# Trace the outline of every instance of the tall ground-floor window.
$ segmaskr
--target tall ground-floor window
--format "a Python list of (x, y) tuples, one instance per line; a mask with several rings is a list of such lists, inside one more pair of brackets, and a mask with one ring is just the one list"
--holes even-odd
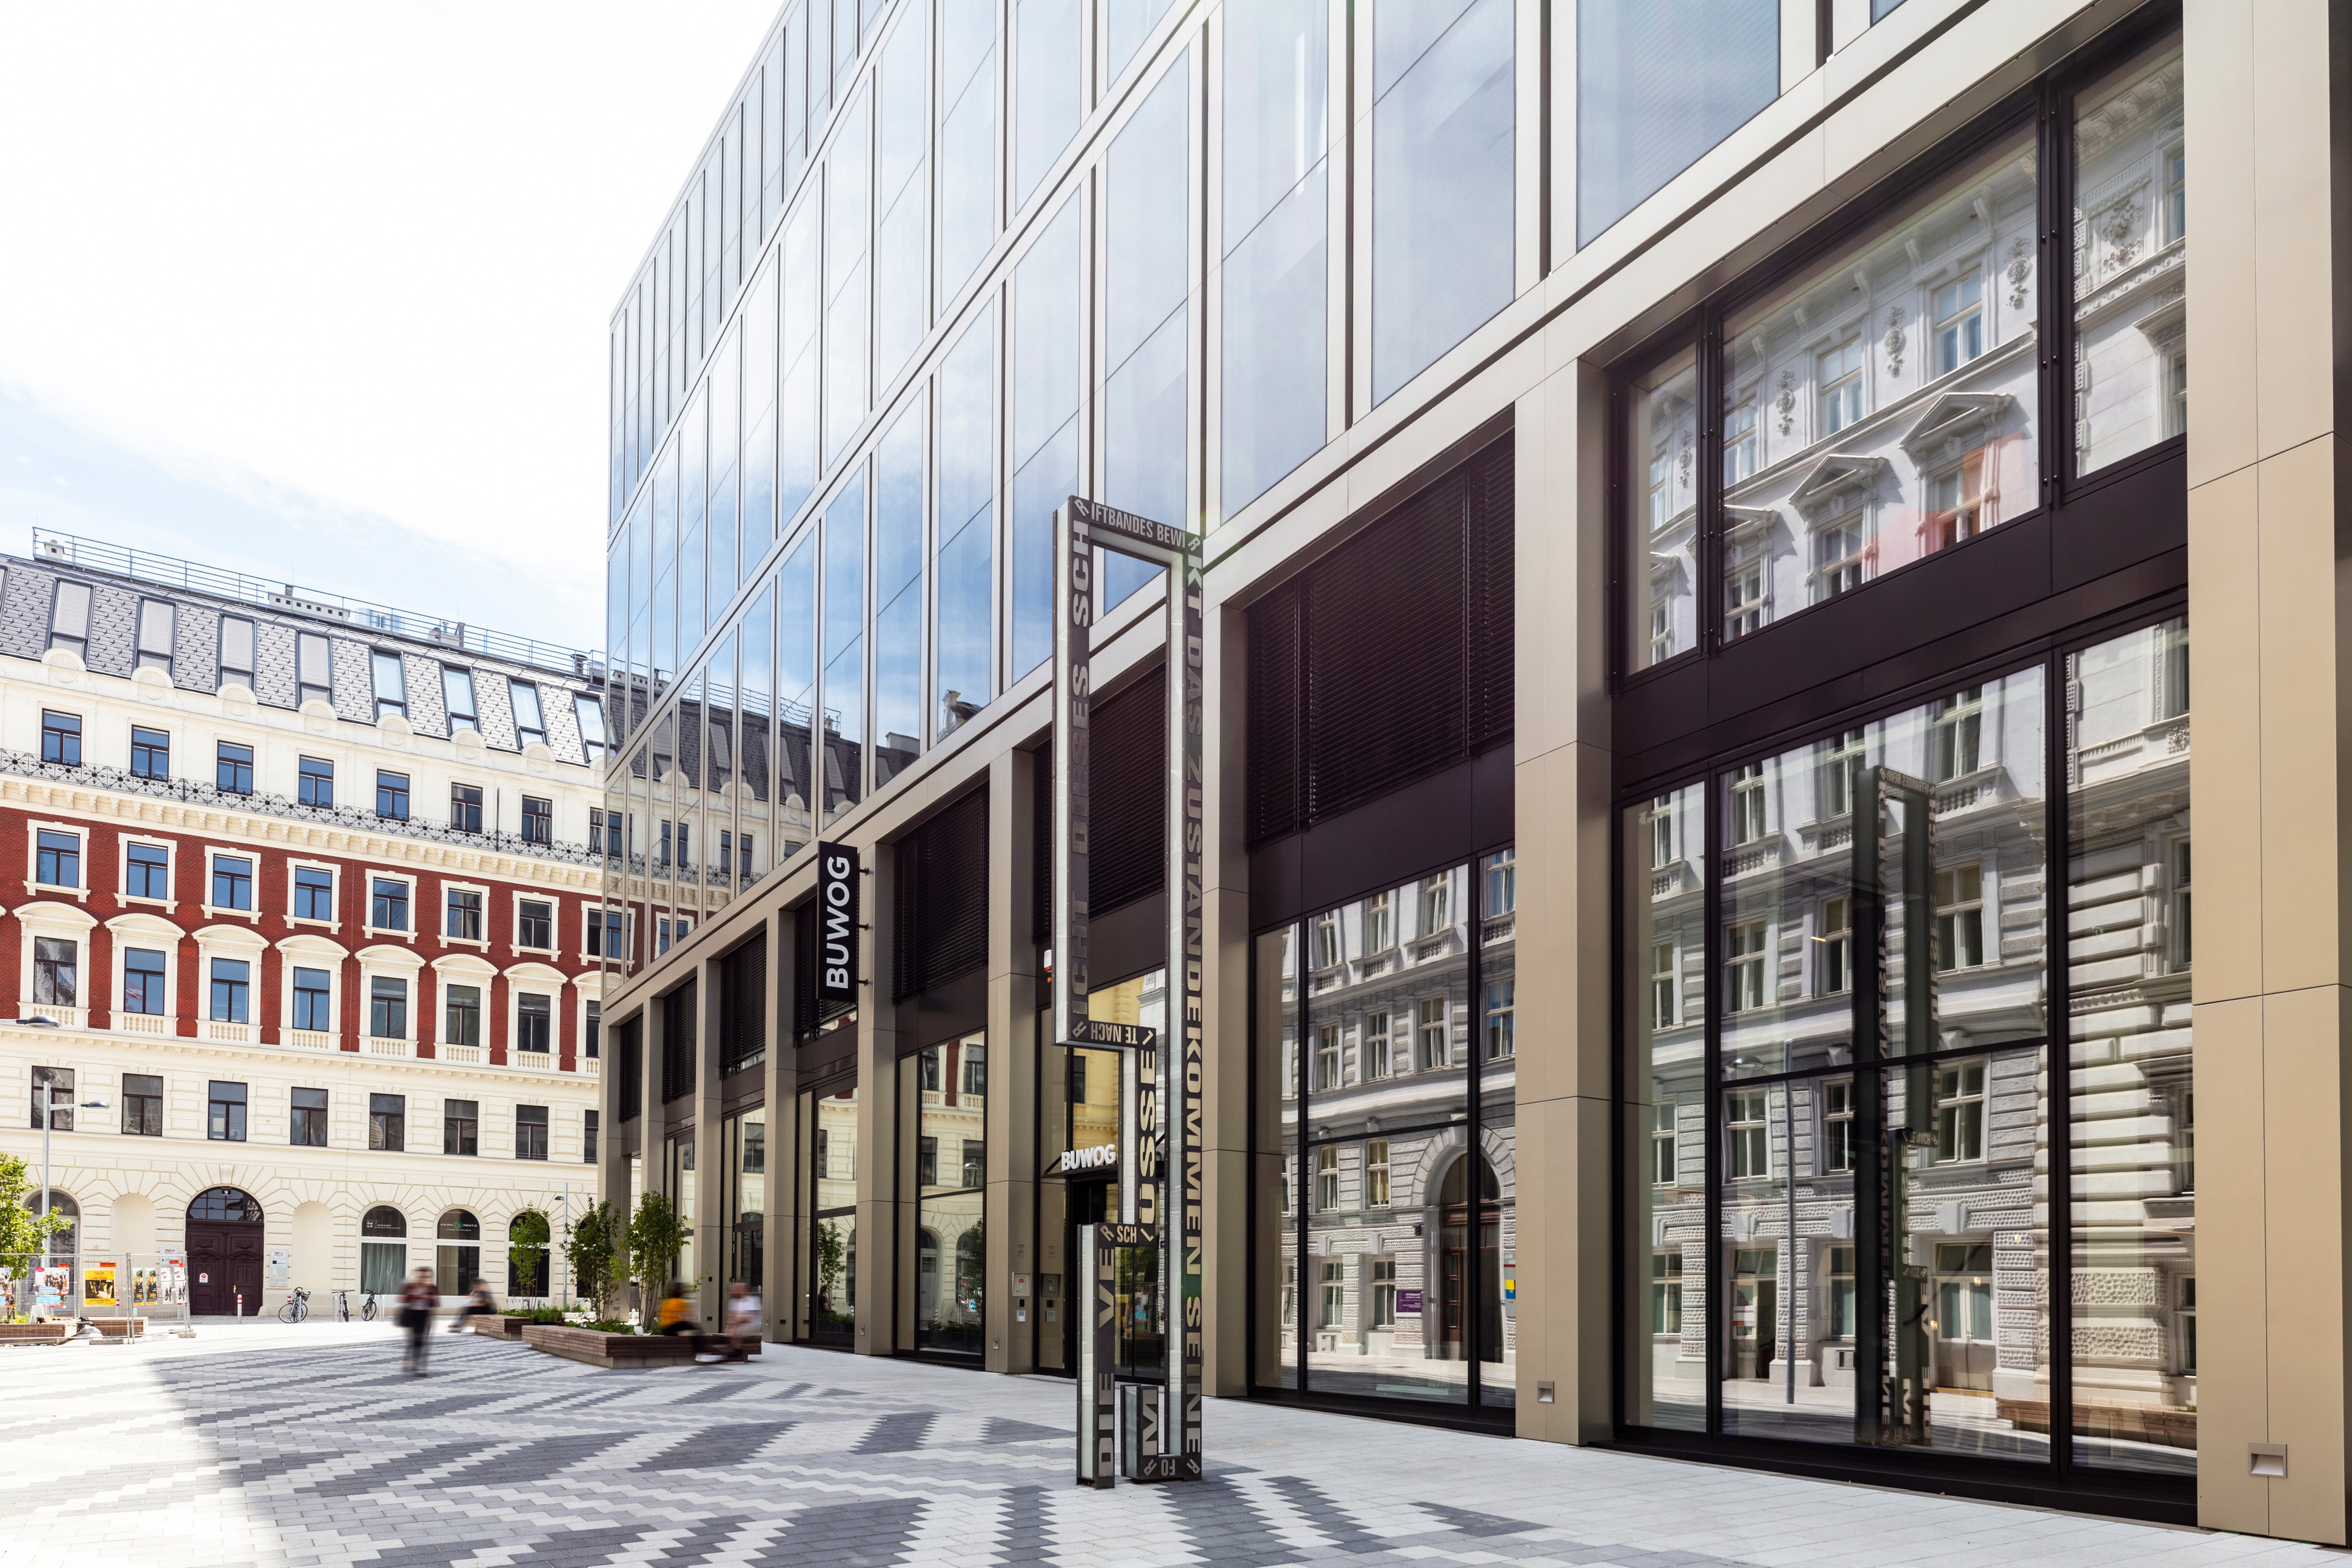
[(985, 1034), (975, 1033), (928, 1047), (901, 1060), (900, 1104), (907, 1122), (900, 1189), (915, 1195), (913, 1227), (902, 1239), (914, 1286), (915, 1349), (978, 1356), (983, 1349), (984, 1271), (987, 1250), (984, 1204), (988, 1047)]
[(799, 1093), (796, 1125), (810, 1179), (800, 1186), (802, 1208), (796, 1222), (805, 1245), (805, 1301), (795, 1304), (796, 1333), (813, 1343), (845, 1346), (855, 1343), (857, 1254), (856, 1177), (859, 1157), (857, 1083), (852, 1078), (828, 1082)]
[[(1723, 756), (1709, 775), (1639, 783), (1622, 810), (1620, 966), (1626, 1113), (1622, 1126), (1621, 1419), (1628, 1428), (2056, 1463), (2053, 1434), (2070, 1432), (2072, 1466), (2194, 1475), (2196, 1437), (2194, 1166), (2185, 872), (2189, 829), (2186, 622), (2176, 618), (1970, 673), (1910, 707), (1763, 756)], [(1966, 770), (1938, 765), (1956, 693), (1968, 695), (1975, 754)], [(2052, 1019), (2068, 1019), (2069, 1071), (2053, 1071)], [(1760, 779), (1761, 816), (1732, 786)], [(1652, 1006), (1663, 971), (1679, 1005)]]
[[(1258, 1235), (1253, 1312), (1255, 1378), (1259, 1387), (1493, 1409), (1515, 1403), (1516, 1317), (1507, 1295), (1516, 1251), (1514, 1003), (1517, 866), (1505, 848), (1262, 933), (1255, 942), (1253, 1050), (1259, 1115), (1253, 1132), (1253, 1195)], [(1412, 1050), (1392, 1050), (1397, 1019), (1411, 1020)]]

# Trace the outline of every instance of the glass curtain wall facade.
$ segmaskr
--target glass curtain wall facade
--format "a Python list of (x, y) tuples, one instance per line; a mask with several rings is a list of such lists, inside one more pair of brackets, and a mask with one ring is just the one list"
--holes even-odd
[[(1617, 1260), (1621, 1426), (1635, 1440), (1765, 1456), (1834, 1445), (1882, 1466), (1905, 1454), (2117, 1494), (2182, 1497), (2198, 1467), (2188, 625), (2178, 590), (2069, 625), (2066, 605), (2022, 594), (2023, 643), (1958, 639), (1907, 665), (1907, 699), (1832, 712), (1759, 749), (1737, 720), (1684, 731), (1675, 747), (1709, 763), (1623, 780), (1617, 816), (1621, 1251)], [(2161, 38), (2054, 76), (1979, 136), (1717, 301), (1620, 371), (1617, 382), (1619, 706), (1640, 728), (1685, 668), (1793, 660), (1790, 680), (1832, 680), (1870, 665), (1830, 629), (1920, 596), (1952, 591), (2007, 529), (2017, 551), (2061, 548), (2145, 504), (2111, 475), (2177, 476), (2186, 420), (2179, 43)], [(2074, 247), (2071, 277), (2044, 276), (2053, 232)]]
[(1262, 934), (1255, 942), (1260, 1115), (1279, 1117), (1280, 1176), (1255, 1194), (1255, 1218), (1280, 1282), (1259, 1290), (1259, 1383), (1300, 1393), (1507, 1410), (1515, 1401), (1516, 1303), (1506, 1291), (1516, 1248), (1516, 856), (1507, 847)]

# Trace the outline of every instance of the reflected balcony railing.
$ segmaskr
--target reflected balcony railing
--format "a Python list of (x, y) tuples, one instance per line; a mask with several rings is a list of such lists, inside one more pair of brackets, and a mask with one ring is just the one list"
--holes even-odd
[(592, 845), (550, 842), (509, 832), (471, 832), (432, 822), (388, 818), (353, 807), (317, 807), (269, 792), (242, 793), (220, 790), (211, 783), (194, 779), (147, 778), (102, 765), (68, 766), (45, 762), (33, 754), (0, 747), (0, 773), (210, 808), (317, 823), (352, 831), (373, 832), (432, 842), (449, 843), (577, 865), (596, 864), (601, 858)]

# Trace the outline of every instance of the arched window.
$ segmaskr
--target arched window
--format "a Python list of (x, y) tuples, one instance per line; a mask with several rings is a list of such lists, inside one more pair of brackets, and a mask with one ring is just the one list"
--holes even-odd
[(462, 1295), (468, 1291), (480, 1277), (480, 1222), (471, 1211), (452, 1208), (439, 1218), (436, 1232), (438, 1242), (435, 1252), (436, 1287), (444, 1295)]
[(187, 1218), (199, 1221), (260, 1224), (263, 1220), (263, 1209), (258, 1201), (240, 1189), (223, 1186), (206, 1189), (190, 1204)]
[(394, 1207), (379, 1205), (367, 1209), (361, 1223), (361, 1291), (377, 1294), (396, 1294), (403, 1283), (407, 1270), (406, 1222), (404, 1214)]
[(439, 1239), (446, 1241), (479, 1241), (481, 1233), (478, 1219), (472, 1212), (461, 1209), (453, 1209), (444, 1214), (438, 1222), (437, 1234)]
[(1455, 1160), (1448, 1169), (1442, 1182), (1440, 1202), (1446, 1207), (1465, 1206), (1468, 1201), (1468, 1172), (1475, 1162), (1478, 1175), (1478, 1196), (1482, 1203), (1496, 1203), (1499, 1201), (1499, 1186), (1491, 1166), (1481, 1156), (1465, 1154)]
[[(46, 1251), (54, 1260), (70, 1260), (78, 1250), (78, 1205), (70, 1196), (52, 1187), (49, 1191), (50, 1211), (70, 1222), (46, 1243)], [(24, 1200), (24, 1208), (37, 1216), (42, 1212), (41, 1197), (37, 1189)]]
[[(552, 1248), (545, 1217), (533, 1210), (523, 1210), (515, 1215), (509, 1226), (509, 1296), (543, 1297), (549, 1293), (550, 1262)], [(512, 1249), (527, 1240), (534, 1241), (544, 1249), (528, 1268)], [(526, 1237), (526, 1225), (536, 1234)]]

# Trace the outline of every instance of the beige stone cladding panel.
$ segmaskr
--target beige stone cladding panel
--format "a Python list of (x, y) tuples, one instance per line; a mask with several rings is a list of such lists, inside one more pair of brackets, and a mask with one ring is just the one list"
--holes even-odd
[[(2261, 993), (2264, 956), (2262, 704), (2244, 700), (2200, 705), (2195, 716), (2196, 737), (2190, 758), (2191, 796), (2200, 808), (2197, 842), (2199, 894), (2205, 917), (2199, 932), (2192, 992), (2200, 1004)], [(2205, 691), (2259, 693), (2263, 671), (2259, 553), (2243, 542), (2256, 534), (2255, 475), (2250, 466), (2189, 492), (2190, 608), (2196, 685)]]
[(2255, 476), (2260, 637), (2260, 776), (2263, 988), (2267, 993), (2341, 982), (2344, 977), (2344, 782), (2338, 772), (2341, 717), (2338, 672), (2344, 607), (2336, 576), (2333, 443), (2314, 440), (2261, 462)]
[[(2270, 1350), (2265, 1368), (2269, 1440), (2288, 1445), (2288, 1475), (2270, 1483), (2268, 1533), (2337, 1544), (2347, 1542), (2344, 1173), (2346, 1002), (2342, 988), (2328, 986), (2264, 998), (2262, 1017), (2263, 1301)], [(2245, 1467), (2244, 1450), (2232, 1441), (2234, 1451), (2215, 1455), (2218, 1469)], [(2214, 1205), (2212, 1213), (2232, 1218), (2242, 1212)]]

